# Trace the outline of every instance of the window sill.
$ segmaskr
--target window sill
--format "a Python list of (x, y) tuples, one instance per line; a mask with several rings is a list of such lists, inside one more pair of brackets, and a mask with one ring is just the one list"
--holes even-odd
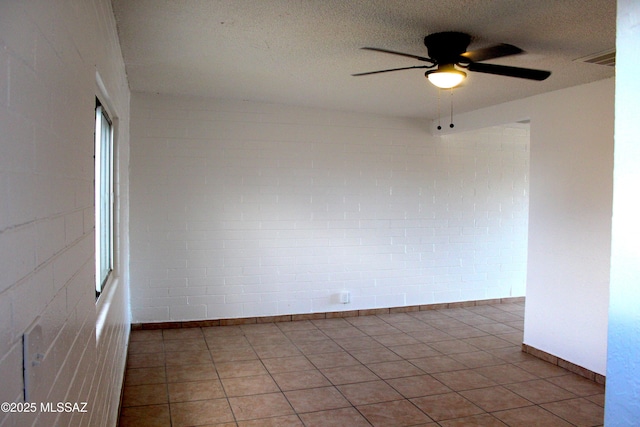
[(116, 290), (120, 287), (121, 281), (118, 276), (114, 276), (113, 271), (104, 287), (105, 291), (101, 293), (96, 303), (97, 318), (96, 319), (96, 346), (100, 343), (102, 333), (106, 326), (109, 313), (111, 306), (116, 294)]

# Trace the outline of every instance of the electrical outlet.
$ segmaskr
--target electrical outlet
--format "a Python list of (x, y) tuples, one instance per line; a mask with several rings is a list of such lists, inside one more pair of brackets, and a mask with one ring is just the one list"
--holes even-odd
[(350, 292), (348, 291), (342, 291), (341, 293), (340, 291), (339, 298), (340, 302), (344, 304), (350, 303)]

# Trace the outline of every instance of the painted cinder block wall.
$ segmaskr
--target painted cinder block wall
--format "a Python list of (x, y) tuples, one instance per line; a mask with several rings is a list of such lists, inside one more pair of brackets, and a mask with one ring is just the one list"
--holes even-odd
[[(134, 93), (132, 97), (131, 140), (131, 299), (133, 322), (152, 322), (251, 317), (389, 307), (496, 298), (525, 295), (528, 194), (528, 129), (524, 127), (499, 127), (444, 137), (429, 136), (424, 122), (266, 104)], [(342, 289), (351, 292), (351, 304), (339, 304), (338, 295)]]
[[(88, 0), (29, 2), (8, 0), (0, 2), (0, 377), (0, 402), (23, 402), (23, 333), (37, 325), (42, 327), (44, 357), (29, 391), (31, 402), (87, 402), (86, 413), (45, 413), (38, 411), (33, 414), (0, 413), (0, 426), (112, 426), (116, 424), (129, 329), (126, 238), (128, 203), (127, 185), (129, 92), (110, 2), (106, 0)], [(116, 226), (119, 231), (118, 278), (96, 304), (94, 286), (94, 233), (93, 150), (95, 97), (101, 95), (116, 120), (120, 175), (117, 194), (118, 213)], [(107, 97), (97, 85), (96, 72), (100, 74)]]

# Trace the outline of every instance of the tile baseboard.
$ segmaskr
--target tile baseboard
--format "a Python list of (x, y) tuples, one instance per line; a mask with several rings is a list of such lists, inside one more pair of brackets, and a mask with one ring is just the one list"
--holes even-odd
[(442, 309), (455, 308), (461, 308), (495, 304), (524, 303), (526, 297), (511, 297), (505, 298), (467, 301), (408, 306), (331, 312), (312, 313), (254, 317), (207, 320), (176, 321), (145, 323), (131, 323), (131, 330), (177, 329), (182, 328), (228, 326), (253, 324), (285, 322), (304, 320), (313, 320), (352, 317), (386, 314), (393, 314)]
[(541, 350), (529, 345), (522, 343), (522, 351), (537, 358), (562, 368), (599, 384), (606, 385), (606, 376), (597, 373), (578, 365)]

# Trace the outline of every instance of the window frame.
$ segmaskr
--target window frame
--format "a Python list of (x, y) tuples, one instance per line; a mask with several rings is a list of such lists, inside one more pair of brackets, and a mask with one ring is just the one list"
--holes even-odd
[(96, 96), (94, 140), (94, 193), (95, 197), (94, 204), (95, 226), (95, 282), (96, 302), (105, 289), (114, 269), (115, 247), (115, 166), (114, 125), (108, 110)]

